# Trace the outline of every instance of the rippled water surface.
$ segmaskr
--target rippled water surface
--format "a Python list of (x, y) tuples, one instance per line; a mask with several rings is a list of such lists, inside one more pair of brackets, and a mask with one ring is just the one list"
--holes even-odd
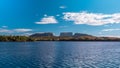
[(119, 68), (120, 66), (120, 42), (0, 42), (0, 68)]

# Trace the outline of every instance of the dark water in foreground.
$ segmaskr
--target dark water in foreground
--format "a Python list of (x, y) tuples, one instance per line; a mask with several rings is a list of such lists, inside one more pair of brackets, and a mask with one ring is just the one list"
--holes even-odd
[(19, 42), (0, 42), (0, 68), (119, 68), (120, 66), (120, 42), (25, 42), (27, 43)]

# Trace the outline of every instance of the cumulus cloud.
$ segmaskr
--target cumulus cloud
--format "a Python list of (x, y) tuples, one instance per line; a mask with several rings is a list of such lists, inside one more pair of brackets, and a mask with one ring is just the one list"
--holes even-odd
[(62, 14), (64, 14), (63, 20), (64, 19), (67, 21), (72, 21), (76, 24), (85, 24), (94, 26), (98, 26), (108, 24), (120, 23), (120, 13), (109, 14), (95, 13), (81, 12), (76, 13), (78, 12), (67, 12)]
[(118, 28), (114, 29), (103, 29), (102, 31), (108, 32), (115, 31), (119, 31), (120, 29)]
[(56, 17), (53, 16), (46, 16), (39, 21), (41, 22), (34, 22), (37, 24), (55, 24), (59, 22), (54, 18)]
[(19, 32), (29, 32), (33, 30), (31, 29), (26, 29), (22, 28), (24, 29), (15, 29), (12, 31)]

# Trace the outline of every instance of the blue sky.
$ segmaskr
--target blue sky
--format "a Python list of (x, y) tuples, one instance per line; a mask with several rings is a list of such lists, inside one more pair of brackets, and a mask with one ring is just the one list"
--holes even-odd
[(3, 35), (24, 35), (39, 32), (52, 32), (56, 34), (57, 35), (59, 35), (60, 32), (76, 32), (85, 33), (98, 36), (120, 36), (120, 4), (120, 0), (0, 0), (0, 34)]

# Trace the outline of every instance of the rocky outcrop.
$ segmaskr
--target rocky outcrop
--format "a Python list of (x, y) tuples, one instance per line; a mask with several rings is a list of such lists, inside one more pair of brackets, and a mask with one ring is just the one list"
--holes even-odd
[(31, 37), (49, 37), (47, 36), (51, 37), (49, 36), (54, 36), (53, 33), (49, 32), (47, 33), (36, 33), (30, 36)]
[(61, 32), (60, 35), (60, 37), (70, 37), (71, 36), (72, 38), (73, 34), (72, 32)]

